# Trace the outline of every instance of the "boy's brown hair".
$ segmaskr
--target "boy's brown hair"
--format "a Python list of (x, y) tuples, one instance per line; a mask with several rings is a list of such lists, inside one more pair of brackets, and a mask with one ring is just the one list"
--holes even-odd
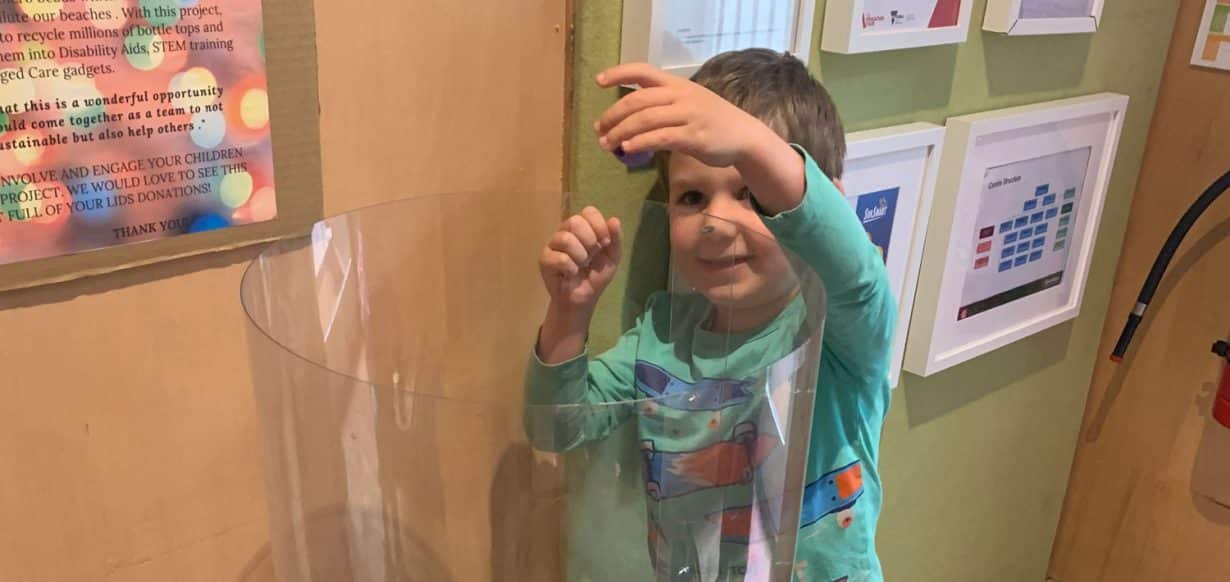
[[(691, 80), (715, 93), (763, 122), (785, 140), (804, 147), (827, 177), (838, 180), (842, 176), (846, 147), (844, 130), (832, 98), (822, 85), (812, 77), (803, 63), (791, 54), (757, 48), (723, 53), (710, 59), (692, 76)], [(665, 169), (664, 162), (658, 168)]]

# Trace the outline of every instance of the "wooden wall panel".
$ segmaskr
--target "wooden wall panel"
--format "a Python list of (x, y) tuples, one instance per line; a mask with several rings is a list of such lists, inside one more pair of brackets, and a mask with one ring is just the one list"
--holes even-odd
[[(1139, 582), (1163, 580), (1220, 581), (1230, 579), (1230, 509), (1211, 503), (1192, 490), (1192, 475), (1198, 449), (1208, 430), (1224, 430), (1209, 421), (1212, 393), (1220, 377), (1221, 363), (1208, 351), (1212, 342), (1230, 332), (1230, 239), (1230, 198), (1225, 198), (1204, 215), (1179, 252), (1123, 365), (1104, 359), (1096, 366), (1061, 522), (1053, 550), (1049, 575), (1058, 582)], [(1101, 353), (1109, 354), (1153, 261), (1176, 221), (1207, 185), (1230, 168), (1230, 72), (1196, 68), (1188, 64), (1205, 0), (1182, 0), (1162, 85), (1101, 343)]]
[(358, 0), (351, 2), (317, 2), (325, 210), (329, 214), (402, 197), (427, 193), (487, 191), (509, 195), (526, 190), (560, 191), (562, 183), (562, 133), (565, 116), (565, 52), (568, 33), (565, 0), (449, 2), (427, 1)]
[[(238, 302), (239, 277), (254, 248), (165, 263), (60, 285), (0, 294), (0, 492), (0, 581), (253, 582), (271, 579), (259, 433), (248, 367), (244, 318)], [(325, 212), (334, 213), (411, 194), (461, 190), (489, 190), (495, 195), (529, 190), (559, 192), (562, 178), (566, 17), (564, 0), (449, 2), (422, 0), (368, 0), (345, 2), (316, 1)]]

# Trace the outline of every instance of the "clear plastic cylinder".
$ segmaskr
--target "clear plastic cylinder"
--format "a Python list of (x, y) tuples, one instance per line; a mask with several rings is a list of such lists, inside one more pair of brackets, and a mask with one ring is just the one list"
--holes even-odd
[[(429, 196), (376, 206), (321, 221), (308, 236), (275, 243), (254, 260), (243, 277), (240, 299), (249, 318), (249, 346), (263, 441), (275, 571), (279, 580), (299, 582), (634, 580), (790, 580), (798, 526), (824, 313), (823, 285), (802, 262), (777, 248), (762, 226), (702, 213), (668, 213), (669, 237), (689, 240), (686, 260), (676, 255), (667, 285), (640, 311), (638, 340), (610, 365), (626, 371), (594, 384), (583, 372), (597, 365), (599, 353), (582, 355), (580, 381), (569, 389), (551, 383), (568, 375), (538, 360), (534, 346), (549, 299), (536, 263), (542, 247), (560, 225), (559, 194)], [(643, 231), (625, 234), (624, 252), (669, 238)]]

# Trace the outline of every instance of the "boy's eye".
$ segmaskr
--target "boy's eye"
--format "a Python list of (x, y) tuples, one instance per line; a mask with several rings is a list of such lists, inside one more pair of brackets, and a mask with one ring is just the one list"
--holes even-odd
[(676, 203), (680, 205), (689, 206), (696, 206), (702, 204), (704, 200), (704, 195), (700, 192), (695, 190), (691, 190), (681, 194), (677, 199)]

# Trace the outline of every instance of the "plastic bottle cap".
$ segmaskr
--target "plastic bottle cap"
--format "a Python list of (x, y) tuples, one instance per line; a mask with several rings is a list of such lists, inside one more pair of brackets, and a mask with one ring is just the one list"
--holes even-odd
[(646, 166), (653, 160), (654, 152), (648, 150), (630, 154), (626, 153), (621, 147), (616, 147), (613, 153), (620, 161), (630, 168), (641, 168)]

